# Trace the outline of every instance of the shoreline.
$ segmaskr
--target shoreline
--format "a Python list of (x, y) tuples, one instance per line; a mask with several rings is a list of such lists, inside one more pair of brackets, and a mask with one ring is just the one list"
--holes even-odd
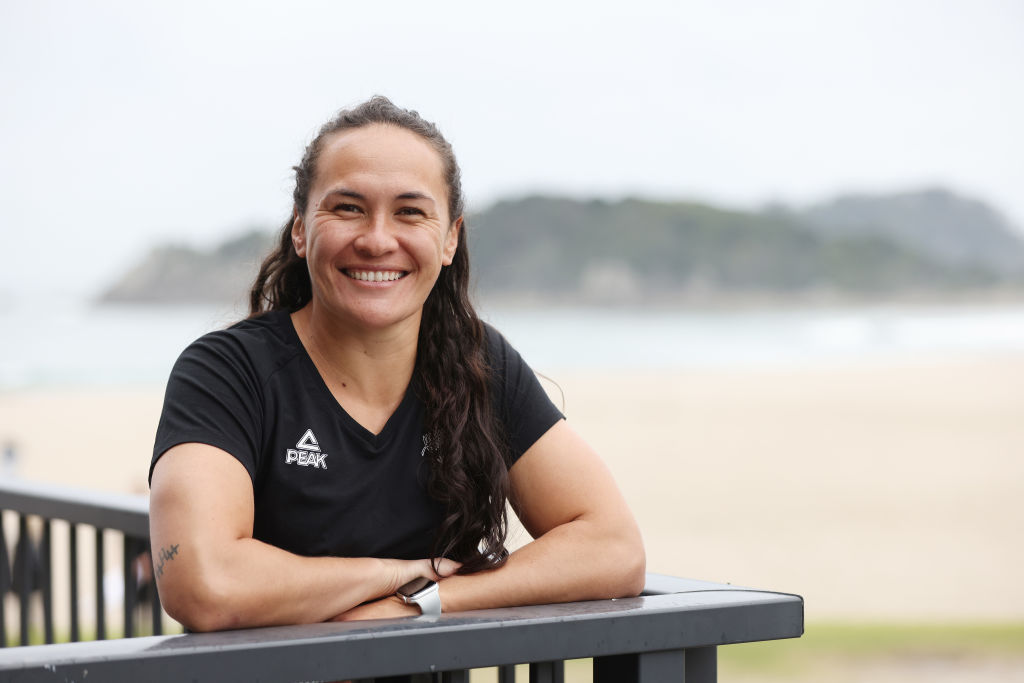
[[(873, 296), (834, 291), (809, 291), (792, 294), (774, 293), (759, 290), (751, 292), (675, 292), (667, 294), (648, 292), (629, 298), (611, 301), (606, 297), (585, 297), (578, 294), (477, 292), (473, 303), (479, 311), (486, 312), (488, 308), (535, 311), (542, 309), (588, 309), (613, 311), (632, 310), (643, 312), (713, 313), (748, 312), (767, 313), (797, 311), (840, 310), (870, 310), (890, 308), (958, 309), (965, 308), (1016, 307), (1024, 306), (1024, 288), (1006, 288), (944, 292), (927, 290)], [(139, 301), (139, 307), (151, 304)]]

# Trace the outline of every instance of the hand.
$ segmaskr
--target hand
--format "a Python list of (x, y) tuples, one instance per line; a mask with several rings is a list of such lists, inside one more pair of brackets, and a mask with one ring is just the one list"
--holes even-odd
[(334, 617), (329, 621), (350, 621), (404, 617), (419, 616), (421, 610), (415, 605), (404, 604), (397, 596), (392, 595), (375, 601), (365, 603)]
[(438, 581), (443, 578), (450, 576), (461, 568), (462, 563), (446, 558), (440, 558), (437, 563), (438, 567), (438, 571), (434, 573), (432, 565), (430, 568), (430, 575), (426, 575), (433, 580)]
[(434, 581), (438, 581), (455, 573), (462, 565), (458, 562), (445, 558), (440, 558), (437, 562), (437, 572), (434, 571), (432, 559), (425, 559), (408, 561), (391, 559), (383, 560), (389, 568), (391, 574), (389, 594), (393, 593), (406, 583), (420, 577), (425, 577)]

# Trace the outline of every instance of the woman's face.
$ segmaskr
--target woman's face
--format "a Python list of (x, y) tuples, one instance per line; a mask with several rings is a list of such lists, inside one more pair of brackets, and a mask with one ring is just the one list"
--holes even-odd
[(307, 209), (293, 221), (292, 236), (297, 254), (306, 259), (312, 281), (314, 313), (319, 308), (339, 321), (365, 328), (379, 329), (399, 325), (419, 325), (423, 305), (443, 266), (452, 263), (463, 218), (452, 221), (448, 214), (448, 195), (443, 176), (442, 160), (430, 144), (411, 131), (395, 126), (374, 124), (336, 134), (327, 140), (319, 158)]

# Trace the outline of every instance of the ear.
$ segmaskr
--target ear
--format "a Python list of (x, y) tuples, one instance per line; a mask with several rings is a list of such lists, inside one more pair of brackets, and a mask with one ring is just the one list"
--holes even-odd
[(305, 258), (306, 254), (306, 232), (304, 222), (297, 209), (293, 209), (293, 213), (294, 217), (291, 230), (291, 236), (294, 248), (297, 254), (301, 258)]
[(445, 242), (443, 252), (443, 265), (447, 266), (451, 264), (454, 258), (458, 244), (459, 235), (463, 224), (463, 216), (459, 216), (449, 227), (445, 238)]

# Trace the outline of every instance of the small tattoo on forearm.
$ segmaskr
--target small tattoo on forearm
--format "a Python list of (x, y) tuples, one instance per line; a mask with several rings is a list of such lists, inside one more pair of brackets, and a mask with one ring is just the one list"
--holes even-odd
[(157, 577), (161, 577), (164, 572), (165, 564), (170, 561), (173, 560), (178, 553), (179, 544), (172, 544), (169, 548), (163, 547), (159, 550), (155, 571)]

